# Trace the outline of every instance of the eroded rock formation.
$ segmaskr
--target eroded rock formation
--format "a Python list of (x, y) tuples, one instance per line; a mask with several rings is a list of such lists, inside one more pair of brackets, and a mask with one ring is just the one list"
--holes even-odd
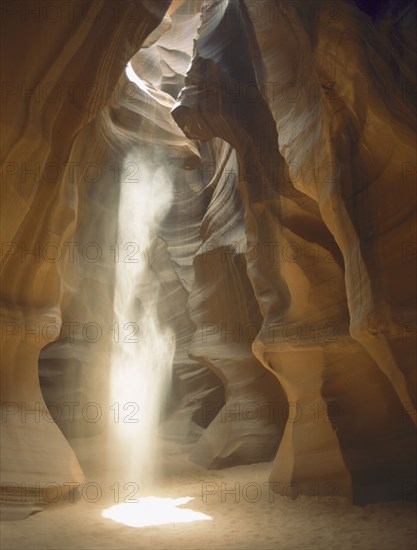
[[(134, 159), (152, 173), (164, 166), (174, 196), (147, 255), (159, 288), (159, 320), (175, 332), (173, 386), (162, 433), (178, 442), (194, 442), (190, 459), (211, 469), (274, 459), (270, 480), (278, 492), (346, 496), (357, 502), (400, 498), (415, 482), (415, 118), (412, 90), (415, 47), (410, 9), (367, 17), (360, 2), (218, 0), (187, 2), (139, 1), (111, 3), (92, 2), (56, 21), (25, 16), (25, 2), (6, 12), (7, 28), (3, 41), (6, 108), (2, 122), (3, 165), (2, 330), (2, 491), (18, 498), (19, 482), (31, 487), (51, 482), (67, 487), (84, 479), (78, 461), (51, 415), (67, 438), (89, 438), (106, 431), (106, 424), (86, 422), (80, 411), (88, 402), (106, 403), (112, 339), (115, 257), (117, 238), (118, 197), (122, 178), (133, 177), (128, 164)], [(18, 66), (7, 52), (37, 48), (37, 59), (22, 55)], [(99, 340), (85, 332), (92, 323), (104, 332)], [(64, 406), (67, 401), (80, 403), (75, 413)], [(139, 313), (142, 288), (135, 288)], [(55, 261), (54, 250), (66, 252)], [(39, 362), (42, 396), (37, 372)]]
[[(364, 492), (400, 496), (401, 482), (410, 478), (414, 459), (415, 383), (409, 361), (415, 364), (414, 337), (404, 338), (404, 327), (414, 325), (414, 295), (415, 263), (403, 261), (404, 245), (415, 226), (415, 181), (404, 177), (404, 168), (415, 166), (412, 132), (413, 108), (393, 79), (396, 71), (408, 79), (407, 67), (396, 54), (389, 53), (372, 25), (351, 4), (337, 3), (337, 14), (331, 18), (324, 3), (295, 3), (289, 14), (284, 3), (253, 8), (253, 4), (232, 2), (205, 2), (193, 61), (173, 115), (188, 136), (206, 140), (218, 135), (233, 145), (240, 158), (241, 189), (245, 199), (246, 234), (260, 251), (247, 269), (263, 316), (263, 325), (253, 344), (253, 352), (265, 366), (276, 373), (290, 402), (298, 405), (301, 415), (297, 422), (288, 422), (270, 478), (283, 486), (295, 484), (296, 490), (345, 493), (360, 501)], [(274, 261), (267, 263), (272, 243), (277, 246)], [(390, 109), (385, 96), (392, 91), (395, 107)], [(366, 214), (377, 201), (381, 214)], [(239, 53), (229, 45), (240, 36)], [(412, 460), (397, 460), (398, 451)], [(409, 281), (399, 290), (399, 279)], [(388, 451), (388, 440), (396, 442)]]
[(73, 451), (47, 411), (38, 381), (38, 359), (40, 350), (59, 335), (62, 319), (63, 277), (57, 255), (63, 255), (65, 244), (73, 241), (75, 227), (81, 223), (79, 217), (77, 183), (83, 188), (82, 166), (87, 157), (100, 158), (101, 145), (87, 153), (78, 149), (76, 141), (81, 129), (94, 120), (107, 103), (126, 64), (163, 17), (169, 2), (122, 2), (116, 5), (104, 2), (77, 3), (71, 11), (64, 9), (57, 19), (43, 12), (41, 2), (33, 6), (30, 2), (6, 3), (2, 4), (2, 79), (5, 83), (1, 130), (2, 154), (2, 342), (1, 391), (3, 411), (1, 437), (2, 487), (7, 495), (12, 492), (19, 501), (22, 489), (27, 498), (34, 487), (55, 483), (63, 493), (84, 479)]

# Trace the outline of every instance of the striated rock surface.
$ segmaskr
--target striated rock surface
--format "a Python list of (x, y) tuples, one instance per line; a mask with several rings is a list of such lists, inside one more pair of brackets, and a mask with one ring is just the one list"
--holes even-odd
[[(173, 115), (188, 136), (205, 140), (218, 136), (232, 144), (240, 159), (239, 179), (244, 200), (246, 235), (258, 253), (248, 260), (248, 273), (264, 320), (252, 347), (256, 357), (276, 375), (300, 418), (289, 419), (270, 477), (278, 485), (306, 493), (336, 493), (352, 497), (358, 502), (368, 498), (400, 498), (403, 483), (413, 479), (415, 406), (414, 335), (405, 338), (405, 327), (415, 326), (415, 262), (404, 260), (404, 245), (415, 229), (415, 156), (411, 104), (393, 84), (396, 74), (409, 79), (408, 69), (394, 53), (388, 57), (381, 35), (352, 4), (335, 3), (337, 14), (332, 21), (324, 2), (294, 3), (290, 14), (283, 1), (264, 6), (233, 2), (204, 2), (202, 20), (191, 66)], [(395, 100), (391, 110), (387, 100), (391, 91)], [(239, 53), (231, 46), (240, 37)], [(413, 177), (404, 178), (405, 166)]]
[[(72, 489), (84, 479), (76, 457), (46, 408), (38, 381), (38, 358), (40, 350), (59, 336), (62, 322), (63, 279), (59, 257), (68, 251), (65, 245), (71, 243), (79, 218), (77, 183), (84, 185), (82, 170), (85, 154), (75, 144), (78, 133), (101, 112), (110, 96), (124, 67), (148, 35), (160, 23), (169, 2), (145, 2), (121, 2), (116, 5), (104, 2), (74, 3), (74, 11), (65, 11), (56, 19), (43, 12), (41, 3), (36, 3), (34, 13), (30, 2), (4, 3), (2, 7), (2, 79), (6, 84), (1, 126), (2, 138), (2, 287), (1, 294), (2, 340), (1, 390), (2, 402), (1, 455), (1, 486), (8, 499), (44, 501), (45, 494), (35, 494), (35, 488), (52, 483), (62, 494)], [(91, 156), (97, 158), (97, 152), (91, 152)], [(36, 56), (28, 55), (35, 50)]]
[[(15, 502), (38, 486), (54, 482), (63, 493), (83, 481), (83, 473), (67, 438), (77, 451), (90, 449), (82, 463), (87, 474), (106, 460), (96, 440), (107, 433), (106, 418), (93, 423), (85, 413), (89, 405), (106, 412), (115, 324), (114, 297), (116, 264), (136, 254), (135, 243), (121, 242), (117, 234), (121, 182), (141, 185), (141, 166), (150, 174), (164, 172), (172, 199), (147, 252), (149, 272), (158, 288), (157, 308), (160, 325), (171, 329), (175, 336), (173, 379), (160, 434), (178, 443), (193, 443), (190, 460), (211, 469), (274, 459), (270, 479), (275, 490), (286, 495), (342, 495), (358, 503), (401, 498), (415, 486), (416, 377), (415, 372), (415, 188), (415, 42), (412, 4), (373, 11), (366, 2), (310, 0), (260, 2), (229, 0), (136, 2), (83, 2), (57, 21), (26, 14), (26, 1), (4, 9), (2, 41), (5, 105), (2, 121), (2, 435), (2, 493)], [(133, 322), (138, 322), (148, 287), (144, 283), (131, 289), (136, 301)], [(36, 48), (36, 59), (23, 54)]]

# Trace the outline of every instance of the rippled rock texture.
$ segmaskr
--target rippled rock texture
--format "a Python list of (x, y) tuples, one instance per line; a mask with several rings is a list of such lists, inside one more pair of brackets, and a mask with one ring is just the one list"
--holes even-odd
[[(6, 107), (3, 119), (2, 225), (2, 309), (3, 491), (14, 492), (16, 483), (82, 482), (82, 469), (51, 415), (67, 438), (90, 439), (106, 430), (105, 422), (86, 422), (83, 406), (106, 403), (112, 341), (114, 283), (117, 254), (135, 253), (116, 241), (120, 179), (136, 180), (134, 157), (154, 173), (165, 167), (174, 197), (149, 250), (149, 263), (159, 286), (158, 314), (162, 324), (174, 330), (176, 346), (171, 393), (162, 427), (163, 435), (179, 442), (194, 442), (191, 460), (211, 469), (274, 459), (270, 480), (278, 492), (345, 496), (358, 503), (408, 497), (415, 491), (416, 380), (415, 375), (415, 200), (416, 196), (414, 7), (411, 2), (374, 11), (364, 2), (214, 0), (178, 2), (137, 2), (88, 3), (90, 7), (54, 21), (24, 16), (25, 1), (3, 13), (7, 25), (1, 48), (25, 61), (6, 54), (3, 66)], [(136, 288), (138, 317), (143, 288)], [(17, 52), (36, 49), (36, 58)], [(65, 403), (80, 403), (73, 411)]]
[[(245, 231), (256, 252), (248, 261), (248, 272), (264, 321), (251, 349), (264, 366), (274, 372), (300, 416), (288, 421), (270, 477), (280, 487), (292, 484), (296, 491), (340, 492), (357, 500), (399, 495), (403, 484), (413, 479), (415, 404), (415, 337), (411, 329), (415, 324), (415, 261), (411, 261), (412, 235), (415, 224), (415, 186), (414, 111), (411, 97), (404, 93), (410, 79), (406, 59), (388, 47), (370, 21), (348, 3), (273, 3), (261, 5), (248, 2), (208, 2), (203, 5), (203, 17), (191, 67), (173, 115), (188, 136), (205, 140), (218, 136), (232, 144), (239, 157), (240, 188), (245, 202)], [(240, 36), (239, 52), (230, 46)], [(275, 247), (273, 261), (269, 261), (271, 248)]]
[[(98, 117), (108, 102), (127, 63), (153, 29), (159, 25), (169, 2), (139, 2), (113, 3), (100, 2), (74, 3), (70, 12), (58, 5), (58, 14), (45, 13), (43, 2), (2, 3), (2, 79), (4, 83), (2, 111), (2, 271), (2, 356), (1, 375), (2, 415), (1, 445), (2, 487), (8, 498), (44, 500), (33, 488), (53, 483), (63, 494), (84, 478), (75, 455), (48, 412), (39, 386), (38, 361), (40, 350), (57, 338), (64, 320), (60, 347), (66, 347), (65, 340), (72, 342), (71, 326), (65, 323), (72, 320), (71, 308), (68, 304), (68, 287), (82, 301), (84, 292), (88, 293), (89, 306), (101, 307), (87, 289), (90, 273), (72, 273), (74, 262), (74, 235), (101, 234), (95, 216), (99, 217), (100, 195), (97, 208), (89, 206), (89, 198), (101, 192), (90, 185), (96, 175), (82, 169), (90, 160), (101, 162), (107, 152), (104, 136), (85, 145), (86, 132), (93, 136)], [(77, 349), (68, 345), (67, 365), (76, 377), (80, 362)], [(50, 367), (49, 385), (57, 382), (59, 367), (58, 363)], [(107, 279), (102, 291), (112, 280)]]

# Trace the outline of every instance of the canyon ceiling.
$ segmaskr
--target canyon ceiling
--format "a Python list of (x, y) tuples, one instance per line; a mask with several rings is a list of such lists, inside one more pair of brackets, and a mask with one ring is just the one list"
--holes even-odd
[(373, 11), (372, 2), (340, 0), (224, 0), (198, 1), (141, 0), (112, 2), (98, 1), (64, 3), (2, 2), (2, 23), (2, 174), (1, 191), (2, 273), (1, 456), (2, 494), (18, 503), (20, 483), (29, 491), (52, 480), (67, 490), (84, 480), (82, 461), (70, 446), (71, 440), (89, 440), (107, 427), (85, 419), (85, 405), (106, 402), (115, 329), (113, 312), (116, 264), (137, 259), (135, 242), (121, 243), (117, 236), (121, 181), (140, 186), (142, 167), (155, 176), (163, 171), (172, 191), (170, 202), (147, 251), (149, 281), (132, 287), (139, 319), (150, 281), (158, 281), (158, 322), (174, 334), (173, 380), (162, 427), (165, 437), (193, 444), (190, 460), (209, 469), (272, 460), (270, 482), (308, 494), (338, 494), (358, 503), (402, 499), (405, 491), (415, 493), (416, 355), (416, 259), (415, 2), (383, 2)]

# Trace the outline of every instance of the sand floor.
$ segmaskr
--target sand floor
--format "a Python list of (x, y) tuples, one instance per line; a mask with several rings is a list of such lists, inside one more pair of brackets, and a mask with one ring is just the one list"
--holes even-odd
[[(164, 455), (169, 462), (164, 479), (153, 492), (155, 496), (175, 498), (189, 496), (195, 499), (182, 507), (210, 515), (213, 520), (145, 527), (130, 527), (102, 517), (101, 512), (116, 503), (116, 487), (101, 478), (90, 475), (91, 488), (87, 494), (76, 502), (49, 506), (43, 511), (20, 521), (1, 521), (1, 549), (53, 549), (57, 550), (82, 549), (208, 549), (255, 549), (259, 550), (274, 549), (300, 550), (304, 549), (407, 550), (416, 549), (416, 511), (414, 502), (393, 502), (363, 506), (352, 506), (342, 499), (313, 497), (284, 498), (271, 492), (267, 482), (271, 465), (267, 463), (235, 467), (223, 470), (207, 471), (191, 464), (182, 450), (175, 446)], [(132, 487), (127, 486), (124, 492), (122, 484), (119, 488), (119, 503), (131, 495)], [(103, 493), (97, 502), (87, 502), (95, 499), (97, 485)]]

